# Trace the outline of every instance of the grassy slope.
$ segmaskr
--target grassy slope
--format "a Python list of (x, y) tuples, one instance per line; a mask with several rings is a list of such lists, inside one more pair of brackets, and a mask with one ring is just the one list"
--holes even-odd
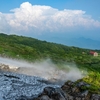
[[(52, 59), (53, 62), (61, 65), (62, 63), (71, 62), (75, 62), (78, 67), (83, 69), (83, 68), (89, 71), (89, 77), (84, 78), (83, 80), (89, 83), (92, 83), (93, 86), (100, 87), (100, 56), (96, 57), (94, 57), (89, 54), (90, 50), (88, 49), (84, 49), (76, 47), (70, 47), (63, 45), (54, 43), (50, 43), (45, 41), (41, 41), (33, 38), (21, 36), (11, 35), (2, 34), (1, 32), (0, 37), (0, 55), (3, 56), (11, 57), (19, 59), (24, 59), (30, 61), (34, 61), (38, 59), (39, 60), (43, 58), (44, 59), (48, 58)], [(97, 51), (100, 55), (100, 50), (98, 50)]]

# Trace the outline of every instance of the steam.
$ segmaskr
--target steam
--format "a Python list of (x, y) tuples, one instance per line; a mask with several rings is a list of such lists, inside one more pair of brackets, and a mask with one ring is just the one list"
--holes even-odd
[(20, 69), (16, 70), (17, 73), (29, 75), (34, 76), (38, 76), (44, 78), (48, 80), (52, 80), (59, 81), (57, 80), (64, 81), (70, 80), (75, 81), (83, 77), (84, 77), (83, 73), (77, 68), (75, 64), (70, 64), (72, 65), (66, 64), (61, 65), (61, 68), (57, 67), (57, 65), (56, 65), (49, 59), (38, 62), (40, 61), (38, 61), (34, 63), (30, 63), (25, 61), (12, 59), (6, 58), (4, 58), (0, 57), (0, 63), (8, 65), (16, 68), (17, 67)]

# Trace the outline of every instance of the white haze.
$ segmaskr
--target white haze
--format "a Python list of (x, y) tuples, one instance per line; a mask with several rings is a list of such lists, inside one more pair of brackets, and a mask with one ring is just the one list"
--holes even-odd
[(0, 57), (0, 63), (15, 67), (19, 67), (19, 69), (15, 72), (19, 73), (33, 76), (38, 76), (44, 78), (48, 80), (53, 80), (58, 81), (56, 80), (65, 81), (69, 80), (76, 81), (76, 80), (81, 78), (85, 76), (83, 74), (74, 64), (70, 65), (66, 64), (62, 65), (62, 69), (60, 69), (53, 63), (52, 62), (50, 59), (39, 61), (38, 61), (34, 63), (30, 63), (25, 61), (12, 59), (8, 58), (4, 58)]

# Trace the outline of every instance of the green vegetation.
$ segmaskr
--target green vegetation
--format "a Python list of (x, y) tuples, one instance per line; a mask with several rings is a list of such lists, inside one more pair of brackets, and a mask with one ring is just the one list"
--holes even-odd
[[(71, 47), (60, 44), (52, 43), (44, 41), (40, 41), (40, 40), (28, 37), (12, 35), (10, 35), (2, 34), (1, 32), (0, 37), (0, 55), (3, 56), (11, 57), (19, 59), (24, 59), (30, 61), (34, 61), (38, 59), (38, 60), (43, 58), (44, 59), (49, 58), (56, 63), (60, 63), (71, 62), (77, 63), (75, 64), (80, 68), (84, 68), (88, 70), (96, 71), (100, 72), (100, 56), (96, 57), (93, 56), (88, 53), (92, 50), (79, 48), (77, 47), (73, 47), (73, 46)], [(100, 54), (100, 50), (96, 50), (99, 54)]]
[[(67, 46), (60, 44), (52, 43), (44, 41), (40, 41), (40, 40), (29, 37), (20, 36), (14, 35), (8, 35), (1, 33), (0, 34), (0, 56), (10, 57), (14, 58), (27, 60), (30, 61), (34, 61), (49, 58), (55, 63), (59, 65), (60, 63), (60, 65), (67, 62), (68, 63), (72, 62), (76, 64), (79, 68), (84, 69), (88, 71), (89, 71), (89, 78), (83, 78), (83, 80), (89, 83), (92, 83), (93, 87), (96, 86), (96, 87), (100, 87), (100, 56), (99, 56), (95, 57), (89, 54), (90, 51), (94, 51), (89, 49), (84, 49), (72, 46), (72, 47)], [(100, 50), (95, 50), (99, 55), (100, 55)]]
[(83, 87), (83, 89), (87, 89), (91, 91), (89, 92), (93, 92), (98, 93), (100, 94), (100, 73), (98, 72), (89, 72), (88, 76), (84, 77), (82, 80), (90, 84), (92, 86), (88, 87)]

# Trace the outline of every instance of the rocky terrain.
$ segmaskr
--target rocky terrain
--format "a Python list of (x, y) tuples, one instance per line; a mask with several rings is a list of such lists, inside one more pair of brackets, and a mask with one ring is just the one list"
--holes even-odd
[[(34, 76), (29, 76), (20, 74), (12, 73), (13, 72), (8, 72), (0, 71), (0, 100), (29, 100), (26, 98), (34, 98), (38, 96), (40, 94), (41, 94), (44, 88), (49, 86), (50, 87), (60, 87), (57, 85), (51, 84), (51, 83), (42, 78), (36, 77), (37, 76), (32, 77)], [(27, 99), (19, 99), (23, 96), (27, 97), (25, 98)]]
[[(18, 74), (13, 72), (7, 72), (12, 70), (12, 67), (10, 68), (8, 65), (0, 64), (0, 100), (100, 100), (100, 95), (95, 93), (91, 93), (88, 89), (83, 89), (83, 87), (87, 87), (87, 88), (91, 86), (91, 85), (86, 83), (82, 81), (76, 83), (71, 81), (68, 81), (63, 85), (62, 86), (57, 84), (57, 82), (51, 82), (39, 77), (34, 76), (30, 76), (22, 74)], [(14, 70), (17, 70), (16, 66), (15, 69), (13, 67), (13, 71)]]
[(35, 99), (33, 100), (100, 100), (100, 95), (98, 94), (90, 93), (89, 90), (82, 90), (82, 88), (83, 86), (88, 87), (90, 87), (90, 85), (84, 82), (79, 82), (76, 84), (73, 82), (69, 81), (67, 82), (60, 88), (46, 87), (45, 86), (44, 90), (41, 95), (40, 95)]
[(16, 71), (20, 68), (19, 67), (11, 66), (1, 63), (0, 64), (0, 70), (12, 71)]

